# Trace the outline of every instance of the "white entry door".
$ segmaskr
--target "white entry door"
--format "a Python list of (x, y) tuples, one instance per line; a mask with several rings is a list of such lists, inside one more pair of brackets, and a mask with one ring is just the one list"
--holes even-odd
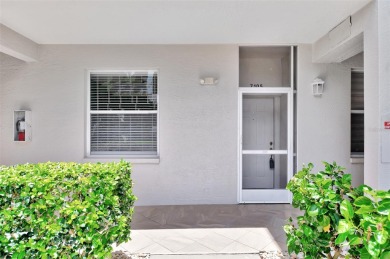
[[(244, 96), (242, 104), (242, 126), (243, 134), (242, 142), (243, 150), (265, 150), (273, 148), (274, 140), (274, 97), (250, 96)], [(243, 156), (242, 181), (242, 185), (244, 189), (270, 189), (274, 188), (274, 170), (269, 165), (269, 160), (272, 156)]]
[(240, 109), (239, 114), (239, 121), (240, 125), (239, 130), (239, 201), (242, 203), (289, 203), (291, 198), (289, 193), (285, 188), (289, 179), (292, 177), (293, 158), (292, 149), (292, 98), (292, 93), (290, 89), (282, 88), (261, 88), (257, 89), (240, 89), (239, 100)]

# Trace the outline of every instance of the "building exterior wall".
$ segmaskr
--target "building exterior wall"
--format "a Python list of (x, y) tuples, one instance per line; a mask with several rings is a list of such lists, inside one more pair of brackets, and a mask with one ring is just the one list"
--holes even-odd
[(27, 62), (33, 62), (37, 61), (38, 57), (38, 53), (39, 45), (31, 40), (16, 32), (7, 27), (0, 23), (0, 52), (6, 53), (14, 57)]
[(379, 173), (380, 159), (379, 161), (380, 144), (379, 123), (380, 119), (379, 98), (380, 98), (379, 91), (379, 83), (378, 74), (379, 64), (378, 60), (379, 56), (378, 49), (378, 12), (377, 1), (374, 1), (367, 6), (370, 11), (370, 15), (367, 20), (364, 30), (364, 45), (365, 50), (364, 54), (365, 64), (365, 76), (364, 81), (365, 89), (364, 88), (365, 115), (365, 184), (377, 189), (379, 186)]
[(367, 163), (365, 163), (365, 183), (375, 188), (382, 189), (390, 189), (390, 156), (386, 150), (390, 150), (390, 135), (389, 130), (384, 130), (384, 117), (388, 122), (390, 115), (390, 85), (389, 81), (390, 67), (390, 19), (389, 15), (390, 11), (390, 5), (389, 1), (373, 1), (366, 7), (370, 9), (370, 15), (365, 27), (364, 36), (364, 41), (365, 51), (364, 55), (365, 63), (365, 87), (365, 104), (366, 109), (365, 114), (365, 150)]
[[(238, 47), (234, 46), (72, 46), (41, 46), (40, 62), (32, 64), (14, 64), (12, 73), (3, 71), (1, 85), (1, 112), (2, 124), (1, 137), (2, 163), (7, 165), (26, 162), (63, 161), (90, 162), (105, 161), (85, 158), (86, 69), (130, 69), (159, 68), (160, 163), (156, 164), (133, 164), (134, 191), (139, 198), (138, 205), (225, 203), (237, 203), (237, 96), (238, 74)], [(28, 109), (32, 111), (33, 123), (33, 139), (31, 143), (14, 143), (12, 137), (12, 122), (13, 110)], [(210, 74), (220, 79), (217, 86), (200, 86), (199, 79)], [(8, 65), (3, 63), (2, 68), (6, 69)]]
[[(390, 122), (390, 52), (390, 25), (390, 1), (379, 1), (379, 24), (378, 28), (379, 42), (379, 67), (380, 65), (379, 74), (380, 100), (381, 117), (386, 116), (386, 120)], [(381, 171), (379, 177), (379, 189), (390, 189), (390, 153), (385, 153), (390, 151), (390, 131), (388, 128), (385, 132), (381, 130)], [(383, 118), (380, 123), (383, 130)]]
[[(160, 156), (159, 163), (133, 163), (134, 192), (139, 198), (136, 205), (237, 203), (237, 151), (238, 117), (237, 110), (239, 65), (238, 46), (234, 45), (82, 45), (42, 45), (39, 62), (26, 64), (1, 57), (0, 114), (0, 163), (8, 165), (27, 162), (64, 161), (86, 162), (111, 161), (107, 159), (89, 159), (85, 157), (86, 75), (86, 69), (136, 69), (157, 68), (159, 72), (159, 122)], [(304, 163), (313, 162), (321, 169), (321, 161), (336, 161), (353, 173), (354, 183), (362, 182), (362, 173), (349, 163), (350, 115), (350, 76), (349, 67), (341, 64), (312, 64), (311, 45), (298, 45), (298, 168)], [(12, 137), (13, 124), (12, 120), (13, 110), (26, 109), (33, 111), (32, 143), (14, 143)], [(319, 76), (326, 81), (325, 93), (320, 99), (312, 96), (310, 87), (313, 79)], [(199, 79), (206, 76), (215, 76), (220, 80), (217, 86), (200, 86)]]
[(378, 189), (390, 189), (390, 134), (389, 130), (384, 129), (384, 121), (390, 121), (390, 82), (389, 78), (390, 70), (390, 2), (382, 0), (374, 0), (356, 13), (352, 15), (351, 36), (334, 46), (332, 44), (327, 33), (314, 44), (314, 60), (324, 62), (334, 62), (344, 55), (341, 51), (352, 52), (364, 48), (364, 96), (365, 108), (364, 115), (365, 133), (364, 183)]
[[(300, 45), (298, 49), (298, 88), (297, 97), (298, 101), (297, 106), (297, 141), (298, 169), (304, 164), (311, 162), (315, 165), (314, 171), (316, 172), (323, 169), (322, 161), (331, 162), (335, 161), (340, 165), (346, 168), (346, 172), (352, 174), (353, 183), (355, 186), (363, 183), (363, 164), (351, 164), (350, 159), (350, 127), (351, 93), (351, 77), (350, 72), (352, 67), (359, 65), (359, 60), (344, 64), (324, 64), (312, 63), (312, 49), (311, 45)], [(319, 98), (312, 95), (311, 84), (316, 77), (319, 77), (325, 81), (325, 87), (323, 95)]]
[(367, 20), (371, 15), (370, 4), (357, 12), (351, 15), (351, 20), (350, 18), (351, 26), (349, 32), (345, 31), (345, 36), (348, 36), (340, 42), (339, 40), (332, 40), (329, 34), (329, 32), (316, 41), (313, 45), (313, 62), (318, 63), (333, 63), (339, 60), (344, 60), (362, 51), (363, 49), (362, 34), (364, 30)]

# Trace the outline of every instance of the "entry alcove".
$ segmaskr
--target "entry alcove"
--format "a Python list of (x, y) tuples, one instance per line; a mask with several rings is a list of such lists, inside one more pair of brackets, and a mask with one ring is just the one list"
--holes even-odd
[(292, 176), (295, 168), (294, 161), (294, 91), (296, 87), (296, 46), (244, 46), (239, 48), (239, 191), (240, 202), (247, 203), (256, 203), (260, 202), (279, 203), (291, 202), (290, 193), (285, 189), (287, 183)]
[(239, 87), (291, 87), (291, 64), (292, 48), (289, 46), (243, 46), (239, 48)]

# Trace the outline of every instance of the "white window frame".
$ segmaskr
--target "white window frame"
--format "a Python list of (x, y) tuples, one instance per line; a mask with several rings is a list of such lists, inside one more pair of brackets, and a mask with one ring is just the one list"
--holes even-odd
[[(134, 162), (146, 163), (150, 161), (151, 163), (159, 162), (160, 151), (159, 148), (159, 134), (160, 130), (159, 115), (159, 70), (155, 68), (147, 68), (143, 69), (136, 69), (114, 70), (110, 70), (92, 69), (86, 70), (86, 87), (87, 91), (86, 95), (87, 99), (86, 106), (86, 144), (85, 149), (87, 158), (113, 158), (111, 159), (120, 158), (135, 158)], [(116, 153), (114, 152), (111, 154), (91, 154), (91, 114), (96, 113), (102, 114), (104, 113), (108, 114), (111, 113), (116, 114), (120, 113), (125, 114), (157, 114), (157, 131), (156, 135), (157, 139), (157, 150), (156, 154), (151, 155), (141, 154), (143, 155), (131, 154), (121, 154), (120, 152)], [(91, 111), (91, 87), (90, 83), (91, 73), (119, 73), (142, 72), (146, 71), (157, 71), (157, 110), (155, 111), (105, 111), (97, 112)]]
[[(350, 163), (353, 164), (364, 164), (364, 152), (361, 153), (363, 154), (354, 155), (352, 154), (351, 149), (352, 142), (352, 138), (350, 135)], [(352, 109), (352, 107), (351, 106), (350, 115), (352, 118), (352, 114), (364, 114), (365, 109)], [(364, 75), (364, 68), (352, 68), (350, 72), (351, 78), (353, 73), (363, 73)], [(350, 133), (352, 136), (352, 121), (350, 121)], [(351, 92), (350, 94), (352, 99), (352, 79), (351, 81)], [(363, 94), (364, 96), (364, 91)]]

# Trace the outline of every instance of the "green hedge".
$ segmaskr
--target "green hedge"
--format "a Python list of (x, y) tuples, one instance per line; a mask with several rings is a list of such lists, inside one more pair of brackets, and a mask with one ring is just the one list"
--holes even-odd
[(129, 163), (122, 161), (118, 163), (94, 164), (60, 163), (48, 163), (20, 165), (9, 167), (0, 167), (0, 257), (19, 258), (102, 258), (108, 256), (112, 249), (111, 244), (125, 242), (130, 239), (130, 226), (133, 210), (133, 205), (136, 198), (132, 193), (131, 167)]
[(283, 227), (287, 235), (287, 244), (289, 253), (297, 254), (302, 253), (304, 257), (309, 259), (326, 258), (344, 258), (377, 259), (390, 259), (390, 191), (374, 190), (365, 184), (354, 189), (351, 185), (351, 174), (344, 174), (344, 169), (335, 163), (331, 164), (324, 162), (325, 169), (315, 174), (311, 173), (314, 165), (310, 164), (296, 174), (287, 185), (287, 189), (293, 193), (292, 206), (301, 209), (305, 213)]

